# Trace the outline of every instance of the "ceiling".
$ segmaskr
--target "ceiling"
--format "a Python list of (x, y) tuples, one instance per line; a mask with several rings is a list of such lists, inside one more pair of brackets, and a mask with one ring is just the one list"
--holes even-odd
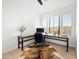
[(35, 0), (34, 4), (34, 8), (35, 8), (37, 12), (42, 13), (48, 12), (51, 11), (56, 10), (60, 8), (66, 7), (71, 5), (75, 5), (76, 4), (76, 0), (49, 0), (45, 1), (43, 5), (41, 5)]
[[(4, 1), (7, 2), (12, 2), (13, 3), (14, 1), (14, 5), (15, 3), (18, 4), (18, 6), (21, 6), (18, 8), (22, 7), (23, 8), (27, 8), (28, 9), (29, 8), (34, 11), (41, 14), (41, 13), (45, 13), (51, 11), (57, 10), (57, 9), (65, 7), (71, 5), (75, 5), (76, 4), (76, 0), (47, 0), (42, 4), (44, 5), (40, 5), (37, 0), (3, 0), (4, 3)], [(17, 3), (17, 2), (18, 2), (19, 3)], [(15, 5), (15, 6), (16, 6), (17, 5)]]

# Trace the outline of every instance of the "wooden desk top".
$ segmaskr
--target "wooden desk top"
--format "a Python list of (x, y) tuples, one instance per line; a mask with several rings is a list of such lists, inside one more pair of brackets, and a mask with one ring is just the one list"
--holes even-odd
[[(48, 37), (52, 37), (57, 38), (66, 39), (70, 38), (66, 35), (56, 36), (54, 36), (50, 34), (42, 34)], [(30, 35), (26, 36), (17, 36), (20, 38), (27, 38), (35, 36), (33, 35)]]
[(51, 34), (43, 34), (46, 36), (58, 38), (67, 39), (70, 38), (66, 35), (54, 36)]

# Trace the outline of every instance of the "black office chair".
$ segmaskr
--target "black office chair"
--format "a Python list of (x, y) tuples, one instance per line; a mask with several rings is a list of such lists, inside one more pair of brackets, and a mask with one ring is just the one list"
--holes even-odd
[(43, 46), (44, 40), (44, 35), (42, 33), (38, 32), (37, 31), (34, 35), (35, 42), (35, 46)]

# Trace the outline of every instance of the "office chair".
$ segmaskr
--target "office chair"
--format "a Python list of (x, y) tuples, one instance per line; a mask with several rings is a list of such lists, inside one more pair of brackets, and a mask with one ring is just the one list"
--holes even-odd
[(37, 31), (34, 35), (35, 42), (35, 46), (42, 46), (44, 42), (44, 35), (42, 33), (38, 32)]

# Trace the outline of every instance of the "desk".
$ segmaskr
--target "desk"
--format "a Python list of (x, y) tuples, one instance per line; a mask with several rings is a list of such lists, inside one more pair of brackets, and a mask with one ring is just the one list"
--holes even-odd
[(45, 35), (45, 38), (56, 40), (66, 42), (66, 50), (68, 53), (69, 43), (69, 38), (66, 36), (55, 36), (49, 35)]
[[(69, 43), (69, 38), (68, 37), (60, 36), (56, 36), (48, 35), (44, 35), (45, 38), (56, 40), (60, 41), (67, 42), (66, 47), (67, 47), (66, 50), (68, 53)], [(21, 49), (23, 52), (23, 43), (27, 41), (33, 40), (34, 39), (34, 35), (30, 35), (28, 36), (23, 36), (25, 37), (20, 36), (16, 36), (18, 37), (18, 48), (22, 48)], [(26, 38), (26, 40), (23, 39)], [(30, 38), (30, 39), (29, 40), (29, 38)], [(21, 47), (20, 46), (21, 44)]]
[[(33, 35), (31, 35), (27, 36), (21, 37), (23, 36), (17, 36), (18, 38), (18, 48), (21, 48), (22, 52), (23, 50), (23, 43), (27, 41), (33, 40), (34, 39)], [(23, 39), (28, 38), (25, 40)], [(30, 37), (31, 37), (31, 38), (30, 39)], [(21, 45), (21, 46), (20, 47), (20, 45)]]

